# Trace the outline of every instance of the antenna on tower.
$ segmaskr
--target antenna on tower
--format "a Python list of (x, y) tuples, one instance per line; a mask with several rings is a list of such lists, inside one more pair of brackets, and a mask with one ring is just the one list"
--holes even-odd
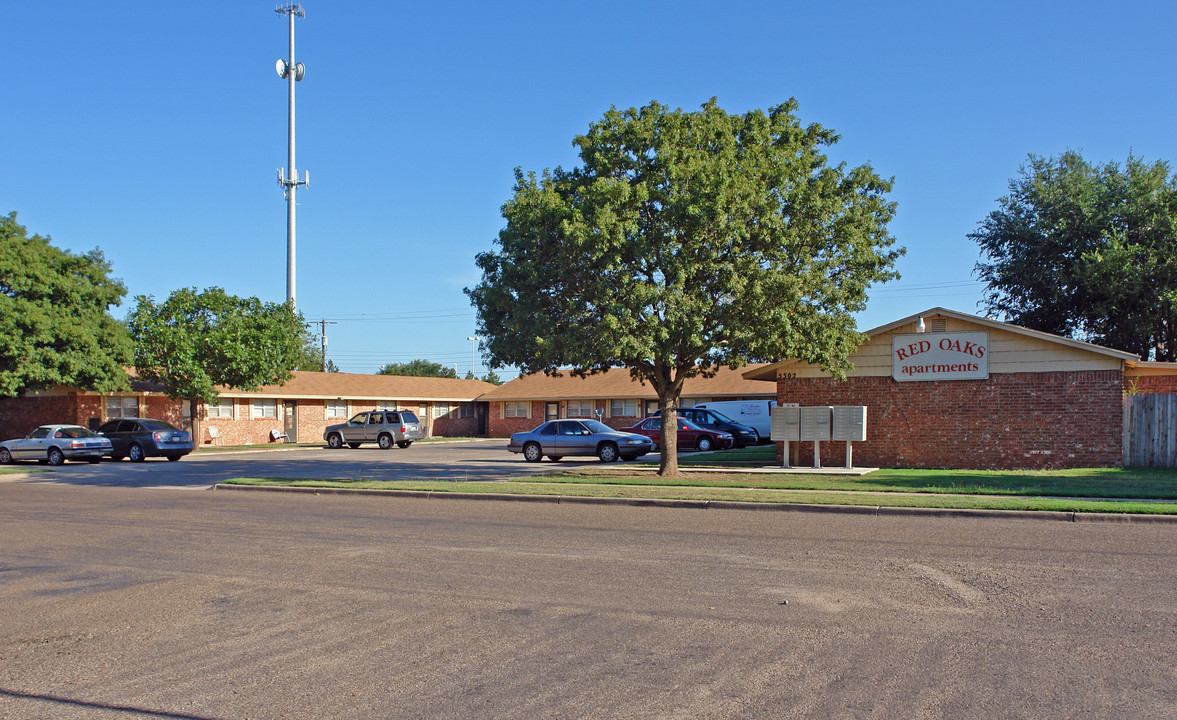
[(275, 9), (275, 13), (287, 15), (289, 23), (289, 60), (278, 59), (275, 65), (275, 69), (279, 77), (288, 81), (288, 165), (285, 174), (282, 168), (278, 168), (278, 183), (283, 189), (287, 205), (288, 230), (287, 235), (287, 302), (294, 308), (296, 295), (296, 275), (295, 248), (296, 226), (295, 218), (296, 198), (296, 190), (299, 185), (307, 185), (306, 174), (303, 180), (299, 180), (295, 162), (295, 82), (302, 80), (305, 74), (304, 64), (295, 62), (294, 43), (294, 17), (304, 18), (305, 14), (300, 3), (296, 2), (279, 3)]

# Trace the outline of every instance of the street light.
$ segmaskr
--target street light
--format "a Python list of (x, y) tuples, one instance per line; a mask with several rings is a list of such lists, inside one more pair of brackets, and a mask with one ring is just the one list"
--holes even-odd
[(477, 343), (479, 339), (478, 336), (468, 336), (467, 340), (472, 342), (472, 368), (471, 373), (472, 377), (475, 373), (476, 355)]

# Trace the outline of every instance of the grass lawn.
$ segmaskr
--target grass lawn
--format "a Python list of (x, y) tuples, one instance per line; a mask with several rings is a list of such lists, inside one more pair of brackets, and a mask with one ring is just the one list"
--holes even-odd
[[(494, 482), (319, 480), (298, 480), (278, 478), (241, 478), (227, 482), (239, 484), (540, 495), (747, 501), (752, 502), (859, 505), (871, 506), (1167, 514), (1177, 514), (1177, 502), (1142, 502), (1138, 500), (1177, 500), (1177, 470), (1101, 468), (1052, 471), (884, 470), (864, 476), (819, 476), (743, 473), (734, 467), (730, 473), (692, 473), (687, 467), (680, 478), (662, 478), (651, 472), (631, 470), (624, 464)], [(716, 453), (707, 464), (717, 465)]]

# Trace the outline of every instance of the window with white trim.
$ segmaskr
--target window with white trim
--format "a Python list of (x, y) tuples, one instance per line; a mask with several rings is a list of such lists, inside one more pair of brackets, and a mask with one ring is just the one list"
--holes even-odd
[(591, 400), (568, 400), (566, 406), (566, 416), (570, 418), (591, 418), (595, 416), (594, 402)]
[(138, 397), (134, 397), (116, 396), (117, 397), (108, 397), (106, 401), (106, 411), (108, 419), (127, 417), (138, 417), (139, 413), (139, 401)]
[(698, 397), (694, 398), (688, 398), (684, 397), (679, 400), (677, 407), (684, 408), (693, 407), (699, 404), (702, 404), (709, 401), (705, 398)]
[(255, 399), (252, 404), (252, 419), (277, 419), (277, 399)]
[(616, 399), (610, 402), (611, 411), (609, 416), (613, 417), (637, 417), (637, 399), (620, 400)]
[(377, 402), (375, 409), (378, 410), (397, 410), (398, 408), (397, 402), (394, 400), (383, 400)]
[(348, 404), (346, 400), (328, 400), (326, 403), (326, 417), (330, 419), (333, 418), (348, 418)]
[(232, 419), (234, 414), (234, 400), (231, 398), (220, 398), (219, 400), (208, 404), (207, 407), (208, 418), (213, 419)]
[(530, 402), (504, 402), (503, 418), (525, 418), (529, 417)]
[(453, 406), (447, 403), (433, 403), (433, 418), (435, 419), (448, 418), (454, 410)]
[(460, 418), (475, 418), (475, 404), (472, 402), (460, 403)]

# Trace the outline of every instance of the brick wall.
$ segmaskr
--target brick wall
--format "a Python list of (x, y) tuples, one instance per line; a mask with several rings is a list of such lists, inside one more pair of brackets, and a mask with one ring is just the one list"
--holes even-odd
[(53, 395), (51, 396), (9, 397), (0, 398), (0, 439), (7, 440), (26, 436), (32, 430), (40, 425), (52, 423), (87, 424), (87, 417), (80, 417), (77, 396)]
[[(825, 378), (779, 380), (778, 402), (812, 405), (867, 405), (867, 441), (853, 444), (855, 466), (1000, 469), (1117, 466), (1122, 462), (1122, 373), (1118, 371), (995, 374), (985, 381), (897, 382), (889, 377), (852, 378), (844, 382)], [(845, 459), (845, 442), (822, 442), (822, 465), (842, 466)], [(796, 462), (801, 465), (812, 465), (812, 442), (800, 442)]]

